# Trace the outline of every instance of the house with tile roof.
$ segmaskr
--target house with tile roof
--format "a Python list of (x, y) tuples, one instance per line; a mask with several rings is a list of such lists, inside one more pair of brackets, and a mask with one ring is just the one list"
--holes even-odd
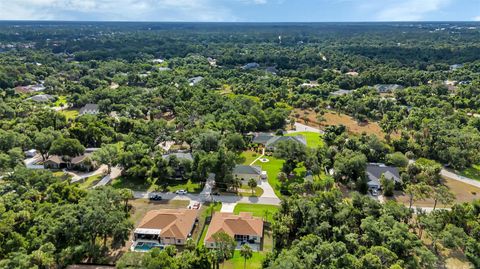
[(134, 239), (135, 243), (142, 242), (155, 242), (161, 245), (185, 245), (187, 240), (191, 235), (197, 219), (198, 210), (184, 209), (162, 209), (160, 210), (152, 210), (148, 212), (141, 221), (137, 228), (134, 231)]
[(204, 245), (208, 248), (215, 248), (214, 234), (221, 232), (224, 232), (234, 238), (238, 243), (237, 248), (241, 247), (242, 244), (247, 243), (254, 246), (252, 249), (259, 250), (259, 244), (261, 243), (263, 236), (263, 231), (264, 223), (262, 219), (258, 217), (253, 217), (252, 212), (240, 212), (239, 216), (232, 213), (220, 212), (215, 212), (213, 216), (204, 241)]
[(51, 155), (43, 164), (45, 169), (64, 169), (64, 168), (72, 170), (83, 171), (92, 171), (98, 168), (97, 162), (93, 161), (91, 152), (85, 152), (87, 153), (68, 159), (58, 155)]

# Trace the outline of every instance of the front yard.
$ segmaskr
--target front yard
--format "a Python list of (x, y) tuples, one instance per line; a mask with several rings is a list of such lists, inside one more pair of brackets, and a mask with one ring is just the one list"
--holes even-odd
[(115, 179), (111, 182), (111, 186), (115, 188), (127, 188), (136, 191), (163, 191), (174, 192), (178, 190), (186, 190), (190, 193), (200, 193), (203, 187), (200, 182), (194, 182), (191, 180), (175, 180), (161, 181), (161, 183), (156, 180), (152, 182), (142, 179), (136, 179), (128, 178), (123, 176)]

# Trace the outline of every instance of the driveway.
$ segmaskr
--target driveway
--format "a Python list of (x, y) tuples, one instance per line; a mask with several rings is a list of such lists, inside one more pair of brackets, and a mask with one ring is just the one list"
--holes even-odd
[(258, 187), (262, 188), (264, 192), (263, 193), (261, 196), (261, 198), (274, 198), (278, 199), (278, 198), (275, 193), (273, 189), (270, 184), (269, 184), (267, 180), (261, 180), (260, 185), (259, 183)]
[(121, 175), (122, 171), (122, 169), (121, 168), (117, 166), (118, 167), (114, 167), (111, 169), (111, 173), (102, 178), (101, 182), (100, 180), (95, 186), (92, 187), (95, 188), (100, 186), (104, 186), (107, 184), (112, 180), (116, 178)]
[(233, 213), (234, 211), (234, 209), (237, 204), (238, 203), (222, 203), (221, 213), (222, 212)]
[(106, 165), (102, 165), (96, 170), (91, 172), (85, 173), (80, 173), (76, 171), (69, 171), (65, 170), (63, 171), (69, 174), (72, 175), (71, 183), (74, 183), (82, 180), (89, 177), (104, 173), (107, 171), (107, 167)]

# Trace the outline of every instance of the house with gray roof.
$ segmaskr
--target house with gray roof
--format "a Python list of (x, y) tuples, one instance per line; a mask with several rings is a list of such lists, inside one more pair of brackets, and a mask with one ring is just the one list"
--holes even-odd
[(243, 71), (244, 70), (254, 69), (260, 67), (260, 65), (258, 63), (254, 62), (250, 63), (248, 63), (243, 66), (242, 67)]
[(303, 135), (289, 136), (276, 136), (272, 134), (268, 133), (257, 133), (254, 137), (252, 141), (252, 143), (256, 144), (260, 144), (264, 146), (265, 146), (266, 149), (270, 151), (274, 151), (279, 142), (286, 141), (292, 141), (300, 143), (306, 146), (307, 144), (306, 139)]
[(189, 152), (174, 152), (176, 153), (171, 153), (163, 155), (162, 154), (162, 158), (166, 160), (170, 158), (171, 156), (175, 156), (178, 160), (186, 160), (193, 161), (193, 157), (191, 153)]
[(257, 166), (249, 165), (236, 165), (233, 170), (232, 172), (233, 172), (234, 177), (238, 178), (246, 183), (247, 182), (252, 178), (258, 181), (262, 179), (266, 179), (267, 175), (265, 171), (262, 171), (261, 167)]
[(188, 80), (190, 86), (193, 86), (197, 84), (203, 80), (204, 78), (201, 76), (195, 76), (197, 77), (193, 77), (189, 79)]
[(400, 90), (405, 88), (401, 85), (397, 84), (378, 84), (373, 87), (377, 90), (377, 92), (381, 93), (385, 93), (392, 92), (396, 90)]
[(86, 104), (85, 106), (80, 109), (79, 113), (80, 117), (82, 115), (88, 114), (93, 115), (99, 114), (100, 110), (99, 111), (99, 106), (96, 104)]
[(353, 90), (347, 90), (341, 89), (330, 93), (330, 95), (335, 96), (341, 96), (349, 94), (353, 92)]
[(395, 181), (395, 183), (401, 183), (399, 172), (397, 167), (388, 166), (384, 164), (378, 163), (368, 163), (366, 169), (366, 173), (368, 180), (367, 185), (370, 190), (377, 190), (377, 191), (381, 189), (381, 184), (380, 180), (383, 175), (387, 179)]
[(55, 99), (55, 97), (51, 95), (45, 94), (40, 94), (31, 97), (27, 99), (30, 100), (31, 100), (35, 102), (48, 102)]

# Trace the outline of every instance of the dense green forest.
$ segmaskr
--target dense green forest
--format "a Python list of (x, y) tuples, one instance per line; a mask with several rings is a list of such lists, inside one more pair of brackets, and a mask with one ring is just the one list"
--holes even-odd
[[(282, 200), (279, 211), (273, 215), (272, 227), (274, 250), (263, 258), (263, 268), (436, 268), (446, 265), (441, 252), (446, 249), (458, 252), (475, 268), (480, 267), (480, 202), (456, 203), (451, 210), (435, 210), (431, 213), (414, 211), (411, 202), (429, 198), (452, 204), (451, 193), (443, 188), (440, 172), (443, 167), (456, 171), (475, 171), (480, 179), (480, 23), (293, 23), (277, 24), (33, 22), (0, 22), (0, 268), (62, 268), (78, 262), (112, 263), (111, 253), (125, 245), (134, 226), (130, 218), (132, 192), (127, 186), (86, 189), (49, 170), (38, 171), (26, 168), (24, 151), (36, 149), (44, 162), (52, 155), (64, 156), (68, 161), (91, 148), (101, 148), (93, 154), (93, 160), (109, 167), (122, 167), (122, 179), (137, 184), (151, 184), (167, 187), (176, 171), (182, 170), (182, 177), (202, 186), (211, 172), (215, 174), (216, 185), (220, 190), (237, 189), (242, 186), (232, 172), (236, 164), (245, 162), (244, 152), (258, 150), (251, 142), (254, 132), (282, 133), (297, 121), (319, 127), (329, 113), (349, 116), (359, 125), (374, 123), (380, 126), (382, 136), (369, 133), (353, 134), (345, 126), (330, 122), (322, 126), (321, 146), (309, 147), (289, 142), (281, 143), (271, 157), (282, 161), (273, 187)], [(214, 268), (220, 260), (203, 247), (190, 246), (185, 250), (152, 251), (140, 257), (131, 253), (124, 255), (116, 265), (121, 268)], [(400, 168), (402, 183), (394, 185), (382, 180), (384, 192), (402, 191), (410, 198), (410, 207), (391, 201), (381, 203), (365, 195), (368, 189), (365, 169), (366, 163), (384, 163)], [(162, 158), (166, 151), (160, 145), (169, 141), (192, 154), (192, 161)], [(100, 113), (80, 115), (79, 110), (87, 104), (97, 104)], [(377, 90), (378, 84), (399, 84), (400, 88), (387, 93)], [(316, 113), (316, 123), (302, 117), (302, 111)], [(307, 171), (316, 176), (313, 182), (303, 180)], [(347, 94), (334, 94), (340, 89), (352, 91)], [(37, 95), (45, 95), (46, 101), (36, 101)]]

